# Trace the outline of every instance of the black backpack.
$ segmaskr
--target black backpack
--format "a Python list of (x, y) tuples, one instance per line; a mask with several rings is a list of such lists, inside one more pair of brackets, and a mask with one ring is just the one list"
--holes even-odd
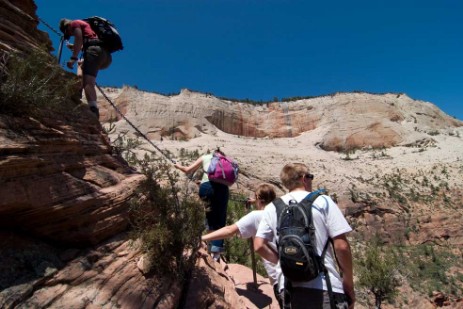
[(123, 48), (122, 40), (114, 24), (113, 24), (108, 20), (104, 18), (95, 16), (84, 19), (82, 20), (86, 22), (91, 26), (92, 29), (97, 35), (100, 41), (102, 41), (102, 45), (111, 53), (124, 49)]
[(320, 257), (317, 252), (315, 238), (315, 230), (312, 218), (312, 205), (316, 198), (326, 191), (322, 189), (311, 193), (299, 203), (292, 201), (287, 205), (279, 198), (272, 202), (276, 206), (277, 222), (277, 232), (279, 236), (278, 245), (278, 250), (281, 269), (286, 279), (292, 282), (310, 281), (318, 277), (321, 272), (326, 272), (323, 261), (329, 241), (327, 242)]

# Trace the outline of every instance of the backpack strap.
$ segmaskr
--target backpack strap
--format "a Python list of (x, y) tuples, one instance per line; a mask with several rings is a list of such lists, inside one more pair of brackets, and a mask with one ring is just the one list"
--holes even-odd
[(309, 206), (309, 205), (312, 206), (313, 202), (321, 195), (325, 194), (327, 190), (323, 189), (318, 189), (320, 190), (313, 191), (306, 196), (301, 202), (301, 204)]
[[(323, 261), (327, 251), (329, 245), (331, 242), (331, 244), (334, 249), (334, 244), (332, 238), (329, 237), (324, 247), (321, 257), (320, 262), (321, 260), (321, 266), (324, 273), (329, 296), (330, 304), (331, 309), (336, 309), (335, 301), (334, 300), (334, 296), (332, 288), (331, 281), (329, 276), (329, 272), (325, 265)], [(335, 254), (334, 250), (333, 248), (333, 253)]]
[[(333, 240), (329, 237), (328, 237), (320, 257), (320, 266), (323, 272), (324, 273), (330, 301), (330, 307), (333, 309), (337, 308), (334, 301), (334, 297), (332, 289), (331, 281), (329, 276), (329, 272), (324, 263), (324, 259), (329, 245), (330, 243), (334, 248)], [(321, 195), (327, 192), (325, 189), (318, 189), (320, 190), (314, 191), (307, 195), (301, 203), (308, 211), (307, 211), (310, 227), (311, 225), (311, 232), (309, 233), (314, 233), (313, 225), (312, 210), (312, 205), (315, 200)]]
[[(325, 191), (323, 190), (319, 190), (309, 193), (299, 204), (301, 205), (305, 212), (307, 216), (308, 222), (308, 231), (310, 238), (311, 239), (315, 239), (315, 228), (313, 224), (312, 206), (314, 201)], [(323, 264), (322, 259), (320, 259), (320, 264)]]
[(276, 209), (277, 221), (277, 234), (279, 233), (278, 228), (279, 224), (280, 216), (282, 212), (288, 205), (285, 204), (281, 198), (277, 198), (271, 203), (273, 203)]

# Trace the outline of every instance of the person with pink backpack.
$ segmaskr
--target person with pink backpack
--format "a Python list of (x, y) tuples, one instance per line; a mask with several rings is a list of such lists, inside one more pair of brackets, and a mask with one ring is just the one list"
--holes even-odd
[[(206, 213), (207, 224), (207, 228), (209, 232), (221, 229), (226, 225), (227, 212), (227, 208), (229, 197), (229, 186), (233, 184), (237, 179), (238, 173), (238, 166), (234, 160), (228, 157), (218, 148), (212, 153), (206, 154), (200, 157), (189, 166), (183, 166), (178, 163), (173, 164), (175, 167), (186, 174), (192, 174), (202, 166), (203, 173), (198, 193), (200, 198), (208, 204), (208, 209)], [(220, 253), (224, 251), (224, 239), (210, 241), (209, 251), (216, 261), (220, 261)]]

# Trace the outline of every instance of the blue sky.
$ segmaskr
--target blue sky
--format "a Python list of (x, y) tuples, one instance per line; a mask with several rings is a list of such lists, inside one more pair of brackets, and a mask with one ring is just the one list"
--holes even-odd
[[(106, 86), (136, 86), (141, 89), (166, 94), (179, 92), (182, 88), (211, 93), (216, 96), (239, 99), (268, 100), (299, 96), (314, 96), (338, 92), (363, 91), (375, 93), (392, 92), (405, 93), (415, 99), (433, 102), (449, 115), (463, 120), (463, 0), (355, 0), (351, 1), (341, 0), (312, 1), (304, 0), (83, 0), (76, 1), (35, 0), (39, 17), (57, 29), (60, 18), (78, 19), (96, 15), (105, 17), (115, 23), (123, 39), (124, 50), (113, 54), (113, 65), (98, 76), (98, 84)], [(42, 24), (38, 28), (49, 32), (55, 48), (59, 47), (59, 37)], [(69, 58), (71, 52), (64, 50), (62, 63)]]

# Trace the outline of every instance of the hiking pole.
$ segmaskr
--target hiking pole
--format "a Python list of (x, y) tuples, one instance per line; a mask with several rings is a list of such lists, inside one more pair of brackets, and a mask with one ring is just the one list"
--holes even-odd
[(257, 286), (256, 268), (256, 262), (254, 250), (253, 241), (253, 237), (252, 237), (248, 239), (250, 240), (249, 241), (251, 252), (252, 265), (253, 275), (254, 284)]
[(64, 41), (64, 37), (62, 36), (60, 40), (60, 43), (58, 51), (58, 57), (57, 55), (58, 61), (58, 65), (60, 62), (60, 61), (62, 53), (63, 45)]
[(111, 101), (103, 91), (99, 85), (95, 83), (96, 86), (99, 90), (103, 96), (110, 104), (123, 119), (141, 136), (157, 150), (166, 158), (172, 163), (174, 164), (177, 162), (171, 158), (166, 154), (157, 146), (150, 140), (146, 137), (146, 135), (141, 132), (133, 123), (129, 121), (116, 105)]

